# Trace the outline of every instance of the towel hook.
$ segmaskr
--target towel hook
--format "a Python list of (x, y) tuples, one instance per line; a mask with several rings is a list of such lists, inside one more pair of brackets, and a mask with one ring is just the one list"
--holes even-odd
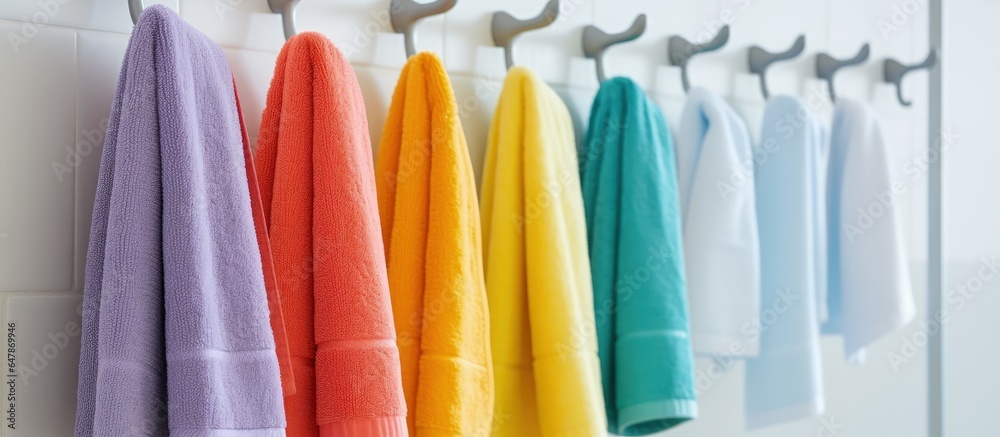
[(866, 61), (869, 56), (869, 45), (867, 42), (854, 57), (844, 60), (839, 60), (834, 58), (826, 53), (820, 53), (816, 59), (816, 75), (827, 82), (830, 96), (832, 102), (836, 100), (833, 77), (836, 71), (843, 67), (858, 65)]
[(602, 82), (606, 79), (604, 69), (603, 60), (603, 56), (607, 48), (612, 45), (635, 40), (644, 33), (646, 26), (646, 14), (640, 14), (633, 22), (628, 29), (623, 32), (614, 34), (609, 34), (592, 25), (588, 25), (584, 28), (582, 38), (582, 44), (585, 57), (595, 59), (598, 81)]
[(413, 0), (392, 0), (390, 7), (390, 19), (393, 29), (397, 33), (402, 33), (404, 36), (407, 57), (413, 56), (416, 52), (414, 42), (414, 28), (416, 23), (420, 20), (429, 16), (442, 14), (453, 8), (456, 4), (458, 0), (437, 0), (430, 3), (418, 3)]
[(769, 94), (766, 82), (765, 73), (767, 69), (772, 63), (793, 58), (801, 54), (805, 47), (805, 39), (804, 35), (800, 35), (796, 39), (791, 48), (783, 52), (775, 53), (768, 52), (759, 46), (754, 46), (749, 49), (749, 56), (748, 56), (750, 72), (759, 75), (763, 95), (765, 99), (769, 98)]
[(686, 93), (690, 88), (687, 70), (687, 65), (690, 59), (695, 55), (720, 49), (728, 42), (729, 34), (730, 30), (728, 25), (724, 25), (711, 41), (700, 44), (696, 44), (692, 43), (680, 36), (671, 36), (668, 41), (668, 57), (670, 64), (681, 68), (681, 73), (683, 88)]
[(295, 11), (300, 0), (267, 0), (272, 13), (281, 14), (283, 23), (284, 34), (286, 39), (287, 40), (296, 35), (295, 24)]
[(905, 75), (911, 71), (922, 69), (929, 69), (935, 66), (937, 59), (936, 51), (932, 49), (929, 53), (925, 60), (918, 64), (907, 66), (893, 59), (888, 59), (884, 61), (884, 80), (895, 85), (899, 102), (904, 106), (910, 106), (912, 102), (903, 98), (901, 86), (902, 80)]
[(133, 25), (137, 24), (138, 19), (144, 9), (142, 0), (128, 0), (128, 5)]
[(496, 46), (503, 47), (505, 54), (506, 69), (510, 69), (513, 65), (512, 48), (512, 44), (515, 37), (524, 32), (544, 27), (554, 22), (558, 16), (559, 10), (559, 0), (550, 0), (539, 15), (529, 19), (524, 20), (520, 20), (514, 17), (509, 13), (502, 11), (494, 13), (492, 19), (491, 24), (493, 41)]

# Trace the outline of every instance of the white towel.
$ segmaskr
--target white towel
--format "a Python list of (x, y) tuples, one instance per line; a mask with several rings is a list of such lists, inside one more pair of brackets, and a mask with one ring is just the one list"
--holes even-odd
[(704, 89), (696, 88), (691, 90), (683, 112), (676, 145), (678, 182), (681, 202), (685, 260), (690, 302), (693, 346), (697, 355), (739, 357), (756, 355), (759, 345), (752, 333), (752, 322), (760, 309), (758, 233), (756, 215), (751, 146), (746, 126), (722, 98)]
[(847, 361), (857, 364), (864, 362), (864, 348), (885, 335), (909, 323), (916, 315), (899, 217), (899, 194), (903, 188), (902, 182), (892, 180), (887, 149), (874, 114), (871, 109), (857, 102), (838, 100), (831, 132), (828, 197), (829, 231), (829, 262), (828, 319), (822, 328), (824, 333), (843, 335)]
[(762, 310), (758, 327), (761, 336), (759, 356), (746, 360), (746, 427), (753, 429), (820, 415), (824, 408), (819, 332), (818, 300), (825, 295), (826, 246), (825, 241), (825, 158), (821, 123), (798, 98), (777, 95), (767, 103), (761, 133), (761, 140), (754, 149), (756, 198), (761, 254), (761, 294)]

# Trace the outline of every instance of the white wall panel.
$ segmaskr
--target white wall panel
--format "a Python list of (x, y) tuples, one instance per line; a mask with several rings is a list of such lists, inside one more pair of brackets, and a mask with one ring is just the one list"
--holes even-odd
[[(39, 31), (44, 31), (46, 25), (50, 25), (128, 33), (131, 28), (130, 14), (124, 1), (102, 0), (17, 0), (13, 1), (5, 1), (0, 11), (0, 18), (15, 21), (22, 32), (29, 35), (32, 27), (38, 26)], [(145, 0), (145, 5), (163, 4), (177, 10), (179, 0)], [(5, 29), (4, 36), (8, 35)]]
[[(27, 290), (67, 290), (72, 288), (74, 259), (75, 171), (76, 154), (72, 152), (77, 130), (75, 117), (77, 78), (76, 34), (70, 30), (48, 27), (21, 45), (0, 43), (0, 96), (4, 96), (5, 102), (0, 108), (0, 131), (4, 137), (0, 147), (0, 231), (5, 236), (0, 243), (0, 291)], [(0, 35), (20, 31), (19, 23), (0, 20)]]
[[(1000, 99), (1000, 85), (994, 78), (1000, 66), (1000, 58), (993, 55), (993, 43), (988, 37), (1000, 13), (1000, 3), (981, 0), (947, 2), (945, 45), (945, 125), (957, 137), (944, 162), (945, 193), (947, 212), (944, 227), (947, 257), (954, 261), (949, 280), (953, 300), (949, 307), (952, 317), (947, 336), (948, 360), (945, 377), (948, 384), (945, 397), (949, 412), (948, 432), (955, 436), (988, 436), (997, 434), (996, 406), (1000, 400), (1000, 381), (994, 364), (1000, 361), (1000, 352), (993, 334), (1000, 331), (1000, 278), (994, 270), (1000, 257), (1000, 232), (997, 227), (1000, 210), (997, 193), (1000, 158), (996, 129), (998, 117), (997, 104)], [(924, 93), (914, 93), (915, 99)]]

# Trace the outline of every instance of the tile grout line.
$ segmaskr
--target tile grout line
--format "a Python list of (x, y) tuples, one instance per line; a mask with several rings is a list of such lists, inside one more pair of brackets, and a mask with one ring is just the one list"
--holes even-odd
[[(82, 288), (83, 281), (80, 277), (78, 258), (80, 249), (79, 236), (80, 209), (81, 205), (79, 193), (81, 184), (80, 181), (81, 170), (78, 164), (74, 172), (73, 203), (74, 217), (72, 225), (73, 250), (71, 257), (71, 261), (72, 268), (71, 289), (75, 291), (78, 287)], [(75, 86), (74, 119), (73, 146), (74, 153), (79, 153), (76, 149), (78, 141), (78, 134), (81, 128), (80, 121), (80, 98), (81, 82), (80, 78), (81, 74), (81, 53), (80, 34), (78, 30), (74, 34), (75, 56), (75, 76), (76, 82)], [(79, 277), (80, 283), (77, 282)]]

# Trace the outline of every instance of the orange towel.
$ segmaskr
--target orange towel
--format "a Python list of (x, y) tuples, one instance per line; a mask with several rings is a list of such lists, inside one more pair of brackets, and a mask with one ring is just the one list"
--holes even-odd
[(409, 412), (407, 422), (411, 435), (418, 437), (447, 436), (477, 437), (490, 434), (493, 403), (493, 373), (489, 342), (489, 321), (482, 267), (481, 236), (477, 196), (472, 168), (451, 85), (439, 58), (429, 53), (420, 53), (410, 58), (402, 72), (393, 96), (376, 163), (377, 183), (393, 310), (402, 367), (403, 385)]
[(283, 306), (297, 393), (284, 399), (289, 436), (406, 436), (405, 407), (388, 289), (365, 108), (356, 78), (344, 56), (323, 35), (309, 32), (290, 38), (280, 53), (264, 111), (255, 160)]

